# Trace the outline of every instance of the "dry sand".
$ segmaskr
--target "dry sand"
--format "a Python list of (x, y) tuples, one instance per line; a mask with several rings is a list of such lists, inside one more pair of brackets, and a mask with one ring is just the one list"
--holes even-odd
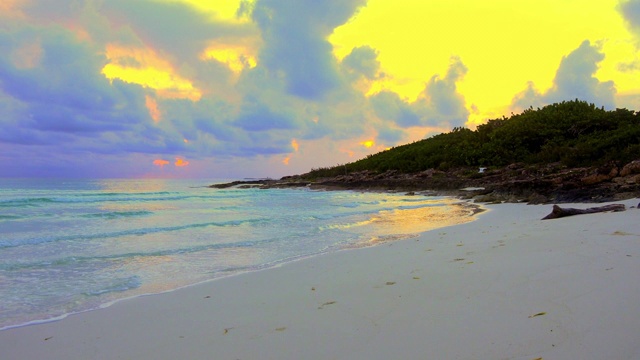
[[(633, 208), (621, 213), (600, 213), (543, 221), (539, 220), (551, 211), (551, 205), (494, 204), (474, 222), (426, 232), (417, 238), (361, 249), (344, 251), (290, 263), (277, 268), (230, 277), (168, 293), (122, 301), (105, 309), (74, 315), (57, 322), (0, 331), (0, 359), (328, 359), (640, 359), (640, 210)], [(586, 209), (594, 204), (562, 205)], [(637, 205), (638, 200), (621, 201), (629, 207)]]

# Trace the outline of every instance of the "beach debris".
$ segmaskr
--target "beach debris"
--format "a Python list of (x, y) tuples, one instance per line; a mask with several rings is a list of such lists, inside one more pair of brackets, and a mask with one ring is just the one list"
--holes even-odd
[(326, 302), (322, 304), (322, 305), (318, 307), (318, 309), (322, 309), (326, 306), (335, 304), (337, 302), (335, 301), (328, 301), (330, 302)]
[(625, 236), (633, 236), (636, 234), (633, 234), (621, 231), (616, 231), (612, 233), (612, 235)]
[(412, 278), (415, 280), (419, 280), (422, 278), (415, 276)]
[(626, 208), (624, 204), (612, 204), (604, 206), (594, 207), (585, 209), (567, 208), (562, 208), (558, 205), (554, 205), (551, 213), (543, 218), (542, 220), (553, 219), (582, 214), (588, 214), (602, 212), (615, 212), (626, 211)]
[(540, 312), (533, 315), (531, 315), (527, 318), (532, 318), (540, 316), (546, 315), (546, 312)]
[(312, 286), (311, 291), (315, 291), (316, 289), (317, 288), (313, 287)]
[(455, 262), (463, 261), (466, 259), (462, 258), (457, 258), (452, 261)]
[(389, 281), (391, 282), (386, 282), (386, 285), (393, 285), (397, 282), (395, 282)]
[(230, 330), (235, 329), (232, 327), (228, 328), (226, 328), (224, 329), (224, 333), (225, 335), (229, 333)]
[(276, 328), (275, 331), (281, 332), (286, 330), (288, 328), (284, 327), (278, 327), (280, 328)]
[(53, 336), (52, 336), (45, 338), (44, 341), (47, 341), (53, 338)]

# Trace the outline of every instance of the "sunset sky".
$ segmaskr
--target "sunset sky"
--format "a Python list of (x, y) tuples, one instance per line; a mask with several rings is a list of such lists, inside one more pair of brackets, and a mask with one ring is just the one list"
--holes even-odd
[(242, 0), (0, 0), (0, 177), (191, 177), (205, 178), (278, 177), (353, 161), (369, 154), (463, 126), (472, 128), (490, 119), (564, 100), (581, 99), (609, 109), (622, 108), (640, 110), (640, 0), (394, 0)]

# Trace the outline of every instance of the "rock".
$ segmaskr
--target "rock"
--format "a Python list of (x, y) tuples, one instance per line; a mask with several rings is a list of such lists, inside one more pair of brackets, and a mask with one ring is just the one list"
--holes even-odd
[(241, 189), (247, 189), (258, 188), (264, 185), (252, 184), (250, 185), (240, 185), (236, 188)]
[(511, 170), (515, 170), (520, 169), (524, 167), (524, 163), (513, 163), (509, 165), (508, 164), (507, 169)]
[(536, 194), (531, 195), (528, 200), (528, 204), (533, 205), (545, 204), (545, 203), (549, 202), (549, 199), (545, 196), (536, 193)]
[(611, 179), (608, 175), (600, 174), (594, 174), (585, 177), (581, 179), (582, 183), (586, 185), (593, 185), (598, 184)]
[(474, 202), (479, 203), (497, 203), (501, 202), (501, 199), (493, 193), (489, 194), (476, 196), (473, 198)]
[[(597, 167), (587, 167), (573, 168), (556, 163), (526, 166), (518, 163), (509, 165), (503, 168), (493, 168), (483, 174), (478, 174), (476, 166), (470, 167), (452, 168), (445, 172), (433, 169), (408, 174), (392, 170), (381, 173), (367, 170), (347, 173), (341, 172), (333, 176), (309, 179), (302, 175), (284, 177), (280, 180), (260, 179), (212, 185), (211, 187), (222, 188), (235, 186), (243, 188), (259, 187), (264, 188), (309, 187), (313, 189), (337, 190), (341, 189), (390, 190), (398, 192), (421, 194), (425, 191), (431, 191), (433, 195), (457, 196), (483, 203), (518, 202), (527, 202), (531, 204), (588, 202), (607, 202), (640, 196), (640, 158), (624, 167), (624, 177), (617, 173), (620, 167), (613, 163)], [(479, 191), (475, 189), (486, 189)]]
[(634, 174), (640, 174), (640, 160), (635, 160), (630, 163), (624, 166), (619, 175), (623, 177)]
[(618, 177), (612, 179), (612, 182), (620, 186), (626, 184), (626, 178)]
[(630, 199), (635, 198), (637, 194), (633, 192), (620, 192), (614, 194), (613, 199), (615, 201), (626, 200)]
[(430, 178), (434, 176), (439, 174), (442, 175), (446, 174), (442, 171), (440, 171), (432, 168), (430, 169), (429, 169), (417, 174), (418, 177), (425, 178)]
[(611, 169), (609, 173), (609, 177), (612, 178), (616, 177), (618, 176), (620, 172), (619, 172), (618, 168), (615, 168), (615, 167)]
[(638, 175), (632, 176), (618, 177), (613, 179), (612, 181), (619, 186), (628, 185), (640, 184), (640, 174)]

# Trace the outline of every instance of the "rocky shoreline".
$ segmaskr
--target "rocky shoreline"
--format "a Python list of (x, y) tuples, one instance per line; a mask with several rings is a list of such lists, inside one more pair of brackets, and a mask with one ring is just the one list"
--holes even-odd
[(442, 171), (431, 169), (420, 173), (404, 174), (393, 170), (382, 173), (367, 171), (354, 172), (334, 177), (310, 179), (304, 174), (284, 177), (278, 180), (270, 179), (243, 181), (211, 185), (210, 188), (226, 188), (230, 187), (267, 189), (274, 188), (308, 187), (314, 189), (338, 190), (387, 191), (453, 196), (485, 203), (499, 203), (503, 202), (536, 204), (582, 202), (607, 202), (640, 197), (640, 159), (621, 166), (613, 164), (597, 167), (570, 168), (557, 163), (533, 166), (522, 164), (512, 164), (506, 167), (494, 169), (461, 168)]

